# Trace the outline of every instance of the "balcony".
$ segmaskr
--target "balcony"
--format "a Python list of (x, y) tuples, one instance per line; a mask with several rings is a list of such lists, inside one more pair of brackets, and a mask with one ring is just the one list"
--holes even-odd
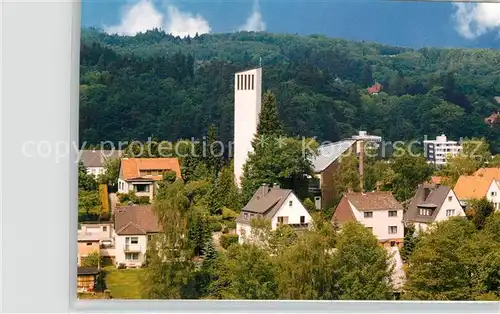
[(100, 247), (100, 252), (101, 256), (109, 257), (113, 257), (116, 256), (115, 249), (115, 245), (113, 244), (101, 244)]
[(141, 252), (141, 245), (139, 244), (125, 244), (124, 247), (124, 252)]

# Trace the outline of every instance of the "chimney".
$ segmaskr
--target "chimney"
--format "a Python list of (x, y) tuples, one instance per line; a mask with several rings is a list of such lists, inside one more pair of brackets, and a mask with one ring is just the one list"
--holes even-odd
[(268, 184), (264, 183), (263, 183), (261, 187), (261, 193), (260, 193), (261, 195), (260, 196), (262, 197), (266, 195), (269, 191), (270, 189)]
[(380, 190), (381, 183), (382, 182), (378, 181), (376, 183), (376, 191), (379, 192)]
[(427, 199), (431, 191), (432, 190), (428, 187), (424, 187), (424, 201)]

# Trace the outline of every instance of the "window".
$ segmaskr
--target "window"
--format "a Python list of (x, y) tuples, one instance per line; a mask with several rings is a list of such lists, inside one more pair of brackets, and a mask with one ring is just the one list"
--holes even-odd
[(396, 234), (397, 232), (397, 226), (389, 226), (389, 234)]
[(107, 226), (103, 226), (103, 231), (106, 232), (107, 230)]
[(281, 216), (277, 217), (278, 224), (288, 224), (288, 217), (286, 216)]
[(237, 90), (240, 90), (240, 77), (242, 76), (238, 75), (237, 76)]
[(150, 233), (148, 236), (148, 241), (151, 241), (152, 240), (152, 236)]
[(242, 89), (247, 90), (247, 75), (244, 75), (244, 88)]
[(364, 212), (364, 218), (372, 218), (373, 216), (373, 212)]
[(431, 210), (423, 208), (420, 208), (419, 211), (419, 215), (424, 216), (430, 216), (431, 214)]
[(126, 237), (126, 243), (129, 243), (130, 240), (130, 244), (138, 244), (138, 237)]
[(128, 260), (138, 260), (139, 258), (139, 253), (125, 253), (125, 259)]
[(86, 244), (87, 246), (91, 246), (92, 244), (92, 242), (87, 242)]
[(135, 185), (137, 193), (138, 192), (149, 192), (149, 185), (141, 184), (139, 185)]
[(251, 90), (254, 90), (254, 76), (252, 73), (251, 78)]
[(389, 211), (388, 214), (389, 217), (397, 217), (397, 211)]
[(452, 216), (454, 216), (455, 210), (453, 209), (447, 209), (446, 211), (446, 215), (447, 217)]
[(289, 201), (289, 206), (291, 207), (293, 203), (293, 201)]
[(495, 196), (498, 194), (494, 191), (492, 191), (491, 194), (491, 196)]
[(391, 241), (390, 244), (391, 247), (393, 247), (397, 244), (396, 243), (395, 241)]
[(303, 224), (305, 223), (305, 216), (300, 216), (300, 223)]
[(248, 213), (244, 213), (244, 219), (248, 219)]
[(452, 201), (452, 196), (448, 196), (448, 201)]

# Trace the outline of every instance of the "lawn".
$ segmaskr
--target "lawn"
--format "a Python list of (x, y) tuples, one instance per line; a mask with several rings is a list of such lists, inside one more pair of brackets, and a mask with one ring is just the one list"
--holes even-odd
[(137, 268), (135, 269), (121, 269), (119, 270), (114, 267), (115, 266), (105, 267), (106, 275), (105, 279), (107, 288), (110, 292), (112, 299), (141, 299), (141, 278), (144, 272), (144, 269)]

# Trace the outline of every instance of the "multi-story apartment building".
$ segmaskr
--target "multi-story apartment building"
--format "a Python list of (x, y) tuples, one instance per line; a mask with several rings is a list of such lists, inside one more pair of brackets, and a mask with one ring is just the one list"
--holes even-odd
[(435, 140), (424, 140), (424, 153), (426, 158), (429, 163), (439, 166), (444, 166), (447, 162), (447, 158), (450, 156), (454, 157), (458, 155), (462, 150), (462, 146), (460, 142), (454, 141), (449, 141), (443, 133), (441, 136), (437, 136)]

